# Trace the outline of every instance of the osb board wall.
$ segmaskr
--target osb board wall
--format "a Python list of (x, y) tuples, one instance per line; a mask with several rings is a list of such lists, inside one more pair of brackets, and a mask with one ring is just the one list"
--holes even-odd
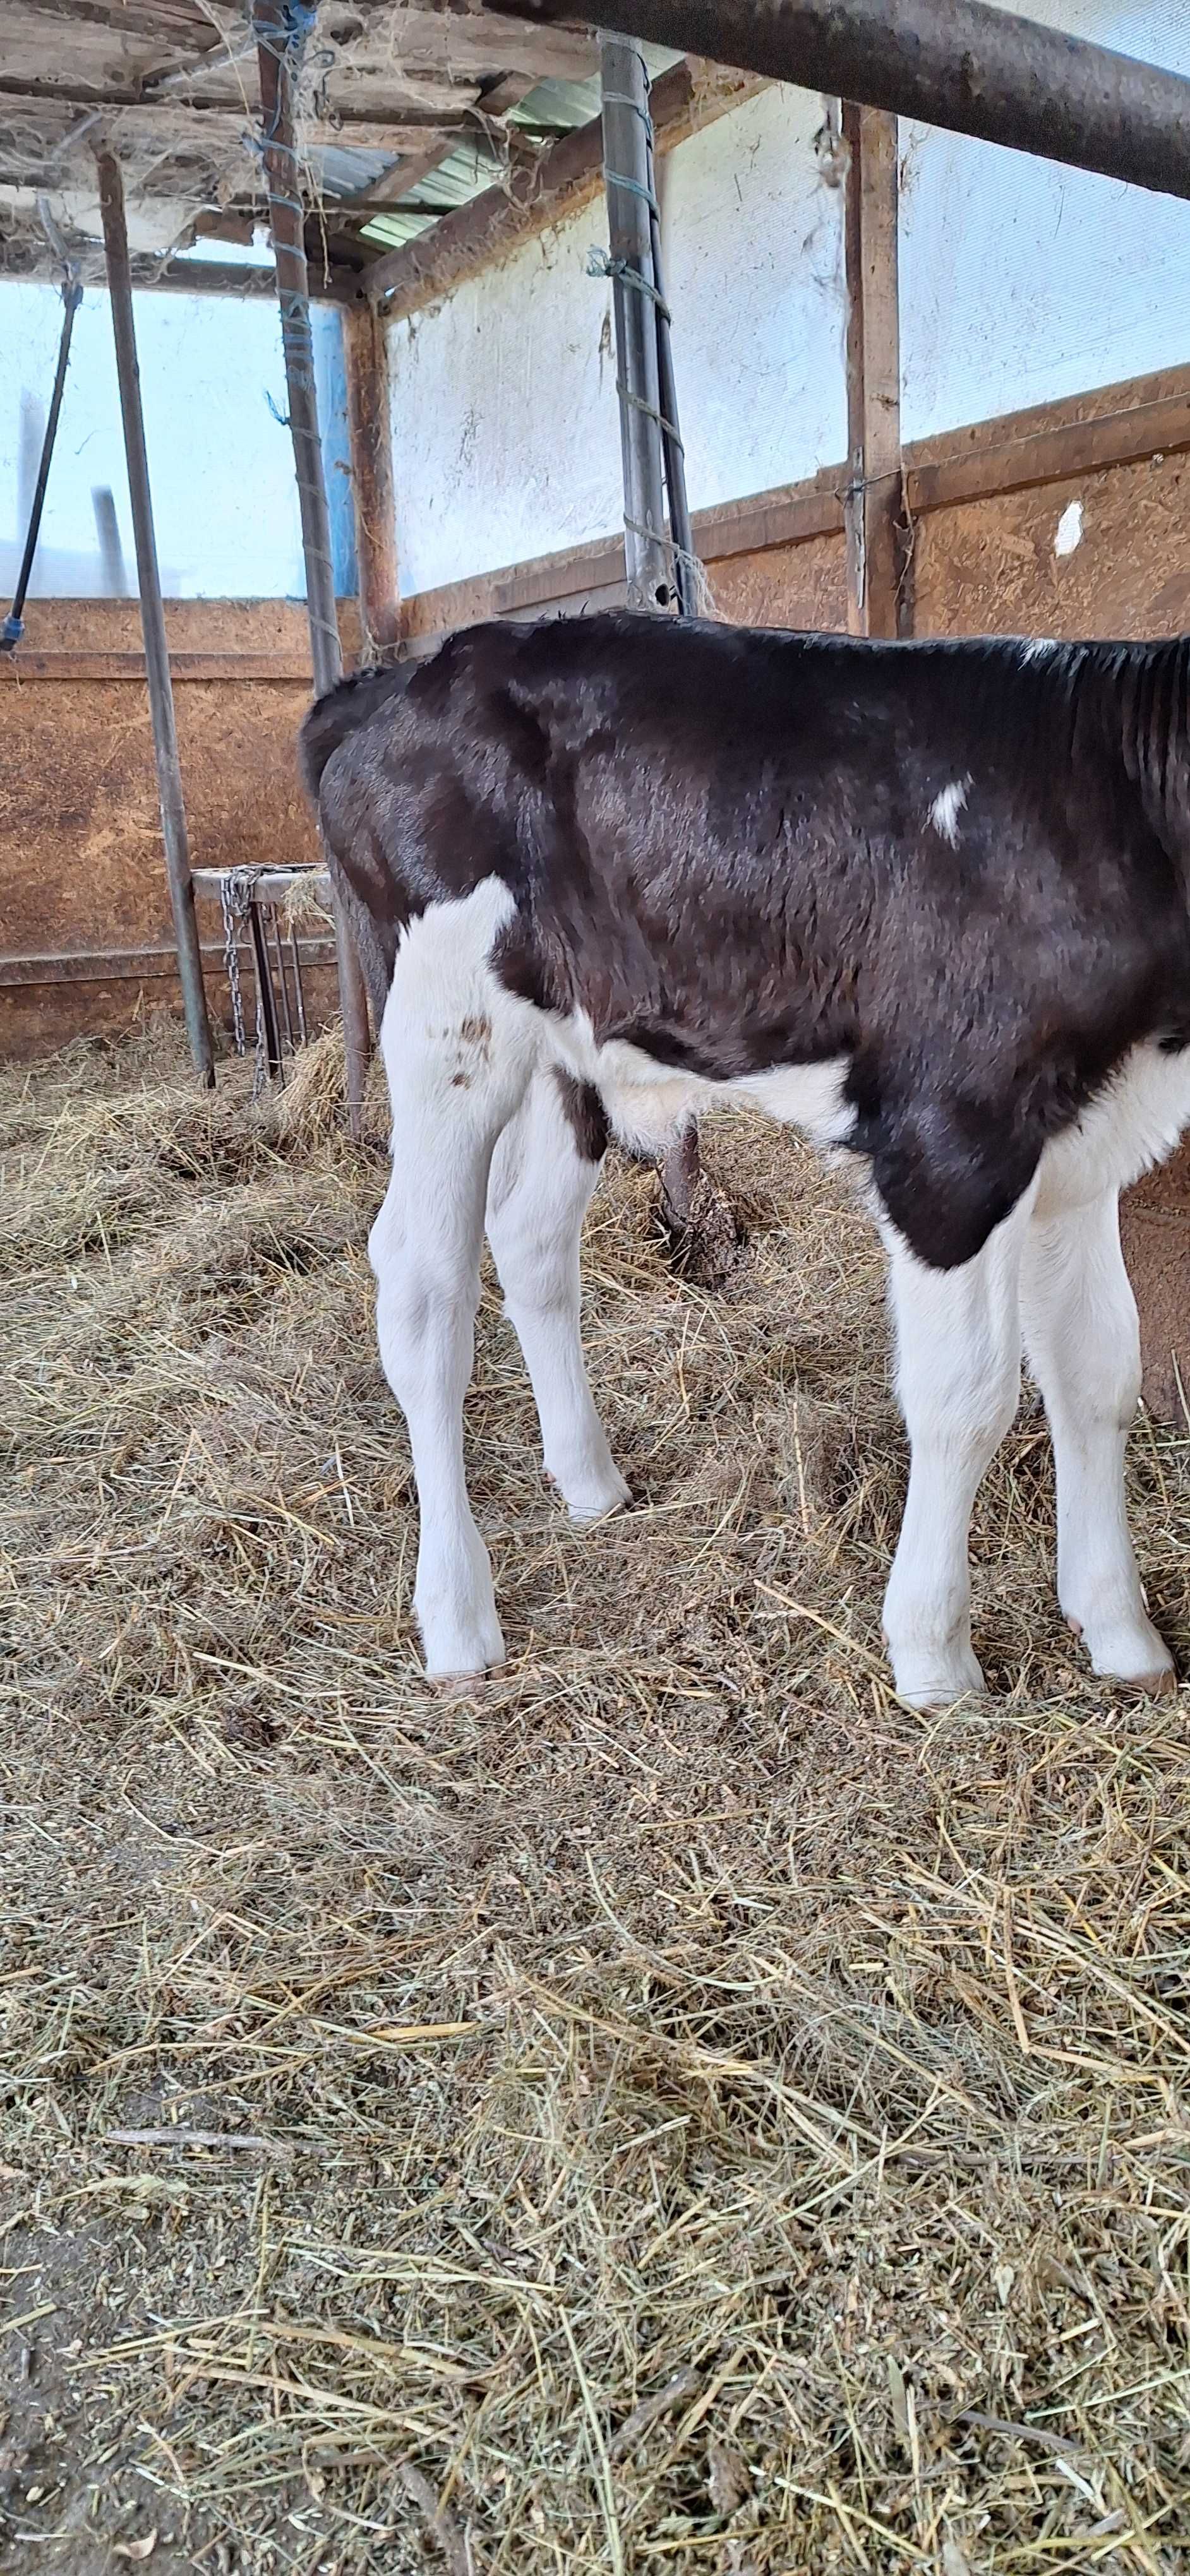
[[(922, 634), (1009, 633), (1127, 638), (1177, 633), (1190, 626), (1190, 457), (1178, 454), (1107, 468), (1034, 489), (992, 496), (925, 514), (916, 524), (913, 562), (914, 632)], [(1071, 511), (1081, 512), (1081, 528), (1071, 552), (1058, 553), (1059, 530), (1065, 521), (1064, 543), (1076, 533)]]
[[(178, 1005), (151, 733), (135, 602), (89, 601), (30, 604), (21, 651), (0, 667), (0, 1052), (25, 1053), (77, 1034), (117, 1029), (148, 1008)], [(167, 605), (176, 713), (193, 860), (209, 866), (312, 862), (318, 857), (316, 836), (297, 773), (294, 737), (309, 696), (305, 609), (285, 602), (187, 602)], [(221, 924), (210, 907), (202, 906), (199, 928), (209, 954), (211, 1012), (226, 1024), (231, 1014), (220, 962)], [(324, 1007), (332, 988), (323, 973), (312, 988), (316, 1007)], [(354, 620), (344, 650), (355, 650)], [(206, 676), (185, 676), (192, 663)]]
[[(137, 610), (134, 601), (35, 603), (17, 664), (0, 665), (0, 1049), (37, 1047), (86, 1028), (112, 1028), (143, 1008), (177, 1000)], [(1190, 371), (1181, 370), (934, 439), (907, 453), (911, 498), (943, 470), (981, 458), (980, 478), (1026, 486), (917, 509), (911, 585), (914, 631), (1140, 635), (1190, 627)], [(291, 602), (186, 602), (166, 608), (194, 860), (215, 865), (313, 859), (316, 844), (295, 771), (294, 736), (309, 691), (305, 611)], [(847, 620), (838, 469), (808, 486), (699, 514), (699, 536), (718, 613), (742, 622), (840, 630)], [(622, 553), (613, 540), (403, 603), (410, 649), (426, 651), (445, 628), (493, 614), (577, 613), (622, 597)], [(1108, 432), (1128, 458), (1031, 485), (1039, 441), (1086, 441)], [(227, 1017), (218, 965), (219, 923), (202, 922), (213, 951), (212, 1005)], [(1059, 554), (1056, 539), (1078, 504), (1078, 542)], [(354, 611), (341, 610), (348, 664), (358, 649)], [(46, 961), (35, 980), (12, 961)], [(1148, 436), (1166, 452), (1135, 460)], [(74, 972), (56, 973), (53, 957), (69, 956)]]
[(813, 537), (795, 545), (727, 557), (709, 565), (710, 588), (717, 612), (727, 620), (743, 624), (829, 630), (844, 630), (847, 618), (845, 544), (841, 535)]

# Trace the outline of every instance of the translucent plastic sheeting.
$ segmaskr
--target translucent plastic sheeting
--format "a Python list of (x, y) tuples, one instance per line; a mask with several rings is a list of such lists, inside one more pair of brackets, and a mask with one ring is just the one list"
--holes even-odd
[[(299, 518), (276, 306), (272, 299), (142, 292), (135, 297), (135, 318), (158, 551), (167, 597), (300, 597), (305, 593)], [(127, 590), (135, 591), (135, 567), (110, 316), (106, 294), (92, 289), (79, 311), (30, 597), (99, 596), (110, 587), (111, 537), (103, 544), (94, 495), (111, 492)], [(23, 543), (31, 458), (35, 467), (61, 327), (61, 298), (49, 284), (0, 284), (0, 600), (8, 597)], [(333, 467), (347, 455), (339, 315), (314, 308), (315, 349), (340, 590), (354, 587), (349, 485)]]
[[(903, 434), (907, 440), (1190, 360), (1190, 204), (907, 121), (901, 128), (902, 170), (900, 249)], [(1190, 6), (1186, 0), (1139, 7), (1113, 0), (1037, 0), (1027, 14), (1119, 51), (1190, 73)]]

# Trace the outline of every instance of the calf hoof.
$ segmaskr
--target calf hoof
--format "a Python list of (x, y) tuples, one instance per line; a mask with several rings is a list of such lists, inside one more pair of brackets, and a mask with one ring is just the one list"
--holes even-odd
[(482, 1677), (487, 1673), (500, 1668), (506, 1662), (506, 1650), (499, 1624), (493, 1619), (491, 1626), (480, 1629), (455, 1628), (450, 1635), (437, 1637), (433, 1647), (428, 1643), (425, 1623), (421, 1621), (426, 1678), (436, 1689), (447, 1692)]
[(616, 1468), (609, 1455), (605, 1461), (586, 1464), (574, 1473), (565, 1477), (548, 1468), (544, 1471), (546, 1484), (559, 1494), (573, 1523), (578, 1527), (586, 1526), (607, 1517), (632, 1503), (632, 1493), (626, 1481)]
[(1109, 1621), (1078, 1620), (1067, 1614), (1068, 1624), (1087, 1650), (1094, 1673), (1100, 1678), (1126, 1686), (1130, 1693), (1156, 1698), (1174, 1695), (1179, 1685), (1172, 1656), (1149, 1619), (1139, 1610)]
[(966, 1697), (985, 1695), (987, 1687), (981, 1666), (969, 1643), (949, 1643), (933, 1647), (921, 1645), (894, 1649), (886, 1638), (893, 1669), (896, 1696), (921, 1713), (941, 1714)]
[(588, 1526), (630, 1505), (632, 1501), (631, 1491), (625, 1479), (613, 1468), (602, 1483), (566, 1496), (568, 1514), (576, 1527)]
[(461, 1569), (456, 1565), (451, 1580), (426, 1580), (421, 1567), (413, 1606), (421, 1633), (427, 1679), (439, 1683), (467, 1680), (502, 1666), (506, 1658), (486, 1551), (479, 1544), (479, 1553), (470, 1555)]

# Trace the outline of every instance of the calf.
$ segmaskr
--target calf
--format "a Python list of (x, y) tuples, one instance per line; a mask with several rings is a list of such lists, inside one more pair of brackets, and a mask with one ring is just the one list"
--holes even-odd
[(1190, 1110), (1190, 644), (876, 643), (616, 615), (536, 625), (489, 625), (453, 637), (430, 662), (350, 679), (307, 714), (302, 753), (334, 874), (366, 966), (392, 1098), (394, 1171), (370, 1240), (383, 1367), (408, 1420), (422, 1522), (415, 1600), (430, 1675), (482, 1672), (504, 1658), (488, 1557), (468, 1505), (461, 1434), (485, 1225), (539, 1406), (546, 1468), (579, 1522), (627, 1500), (589, 1392), (580, 1343), (579, 1235), (610, 1128), (635, 1148), (660, 1149), (692, 1109), (746, 1101), (855, 1161), (889, 1254), (899, 1393), (912, 1446), (908, 1499), (883, 1613), (898, 1693), (925, 1708), (983, 1687), (970, 1636), (968, 1529), (975, 1491), (1018, 1406), (1022, 1341), (1046, 1402), (1058, 1470), (1058, 1596), (1096, 1671), (1152, 1692), (1174, 1688), (1173, 1662), (1147, 1615), (1124, 1512), (1123, 1449), (1140, 1390), (1136, 1311), (1119, 1250), (1118, 1192), (1173, 1146)]

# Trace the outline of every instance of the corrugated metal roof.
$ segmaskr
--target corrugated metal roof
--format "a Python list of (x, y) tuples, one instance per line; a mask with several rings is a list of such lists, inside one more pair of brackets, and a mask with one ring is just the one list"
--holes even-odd
[[(394, 199), (392, 210), (374, 216), (361, 229), (361, 238), (379, 247), (395, 248), (425, 232), (439, 216), (463, 206), (497, 182), (507, 165), (497, 143), (488, 142), (479, 123), (476, 136), (454, 146), (403, 198)], [(600, 113), (600, 81), (597, 77), (578, 83), (549, 78), (536, 84), (502, 122), (546, 139), (584, 126)], [(641, 50), (653, 78), (682, 58), (671, 49), (643, 44)]]

